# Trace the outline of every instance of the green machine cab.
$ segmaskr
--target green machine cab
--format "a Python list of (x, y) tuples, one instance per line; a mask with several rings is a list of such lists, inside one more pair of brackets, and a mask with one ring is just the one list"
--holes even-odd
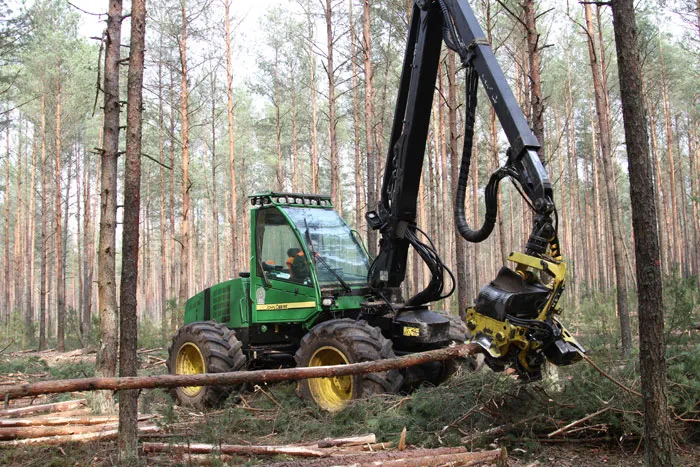
[[(168, 367), (172, 374), (191, 374), (286, 366), (320, 366), (366, 361), (445, 346), (466, 340), (466, 327), (459, 319), (418, 307), (395, 313), (390, 303), (379, 300), (368, 286), (367, 278), (371, 260), (358, 238), (333, 208), (330, 196), (268, 192), (251, 196), (250, 231), (251, 256), (248, 272), (240, 272), (239, 277), (207, 288), (187, 301), (183, 325), (174, 336), (169, 351)], [(409, 371), (390, 371), (379, 374), (316, 379), (300, 382), (298, 390), (300, 395), (327, 410), (340, 410), (349, 400), (377, 393), (390, 392), (427, 380), (438, 384), (455, 370), (455, 364), (439, 362)], [(233, 387), (179, 387), (172, 392), (178, 402), (202, 408), (216, 405), (226, 398)]]

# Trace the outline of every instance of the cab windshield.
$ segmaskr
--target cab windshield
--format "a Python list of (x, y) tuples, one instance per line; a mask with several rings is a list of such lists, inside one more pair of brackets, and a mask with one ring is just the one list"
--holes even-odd
[(348, 227), (337, 213), (331, 209), (291, 207), (282, 208), (296, 226), (301, 235), (302, 241), (306, 243), (309, 254), (317, 258), (315, 262), (317, 276), (321, 286), (336, 285), (343, 282), (351, 286), (365, 286), (369, 265), (368, 258)]

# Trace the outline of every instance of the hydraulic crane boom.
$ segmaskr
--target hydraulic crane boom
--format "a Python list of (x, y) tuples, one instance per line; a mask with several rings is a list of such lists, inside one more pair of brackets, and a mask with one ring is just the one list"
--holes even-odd
[[(560, 311), (556, 306), (564, 286), (564, 265), (561, 259), (556, 229), (556, 213), (550, 181), (538, 155), (540, 146), (514, 96), (472, 9), (465, 0), (415, 0), (414, 3), (378, 209), (365, 214), (369, 225), (381, 233), (379, 253), (369, 272), (368, 282), (378, 295), (396, 305), (399, 287), (405, 278), (408, 247), (413, 246), (431, 271), (432, 277), (424, 290), (405, 301), (398, 309), (420, 306), (447, 296), (444, 291), (444, 272), (452, 275), (440, 259), (431, 242), (419, 239), (421, 233), (416, 224), (416, 205), (430, 122), (430, 117), (442, 43), (457, 53), (466, 71), (466, 107), (464, 145), (455, 200), (455, 224), (461, 235), (470, 242), (480, 242), (488, 238), (495, 224), (497, 213), (497, 189), (501, 179), (509, 176), (534, 212), (532, 231), (526, 243), (525, 254), (512, 253), (509, 259), (517, 264), (514, 271), (504, 267), (496, 279), (482, 289), (474, 307), (467, 310), (467, 323), (473, 340), (481, 344), (494, 367), (502, 368), (505, 361), (511, 363), (525, 376), (538, 377), (543, 354), (557, 364), (567, 364), (579, 359), (582, 349), (553, 316)], [(473, 231), (465, 220), (464, 205), (471, 155), (478, 81), (482, 84), (509, 142), (507, 162), (492, 175), (485, 189), (486, 214), (483, 226)], [(538, 269), (554, 277), (550, 288), (538, 281)], [(459, 163), (453, 147), (452, 164)]]

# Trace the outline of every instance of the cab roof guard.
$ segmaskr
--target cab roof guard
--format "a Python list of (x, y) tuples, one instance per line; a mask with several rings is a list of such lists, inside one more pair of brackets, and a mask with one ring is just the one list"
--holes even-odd
[(333, 208), (333, 204), (329, 195), (304, 194), (297, 193), (277, 192), (271, 191), (247, 196), (249, 197), (252, 206), (259, 207), (267, 205), (286, 206), (297, 206), (314, 207)]

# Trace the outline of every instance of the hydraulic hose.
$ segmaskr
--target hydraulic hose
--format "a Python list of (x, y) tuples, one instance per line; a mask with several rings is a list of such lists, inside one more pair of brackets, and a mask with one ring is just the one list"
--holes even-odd
[(470, 168), (477, 100), (478, 78), (477, 71), (471, 66), (467, 67), (465, 128), (464, 141), (455, 199), (455, 222), (460, 235), (468, 241), (474, 243), (482, 242), (489, 237), (493, 230), (496, 221), (498, 208), (497, 197), (498, 186), (501, 179), (508, 174), (504, 171), (499, 169), (491, 175), (485, 190), (485, 198), (486, 210), (484, 222), (479, 230), (472, 230), (467, 222), (465, 212), (465, 200)]

